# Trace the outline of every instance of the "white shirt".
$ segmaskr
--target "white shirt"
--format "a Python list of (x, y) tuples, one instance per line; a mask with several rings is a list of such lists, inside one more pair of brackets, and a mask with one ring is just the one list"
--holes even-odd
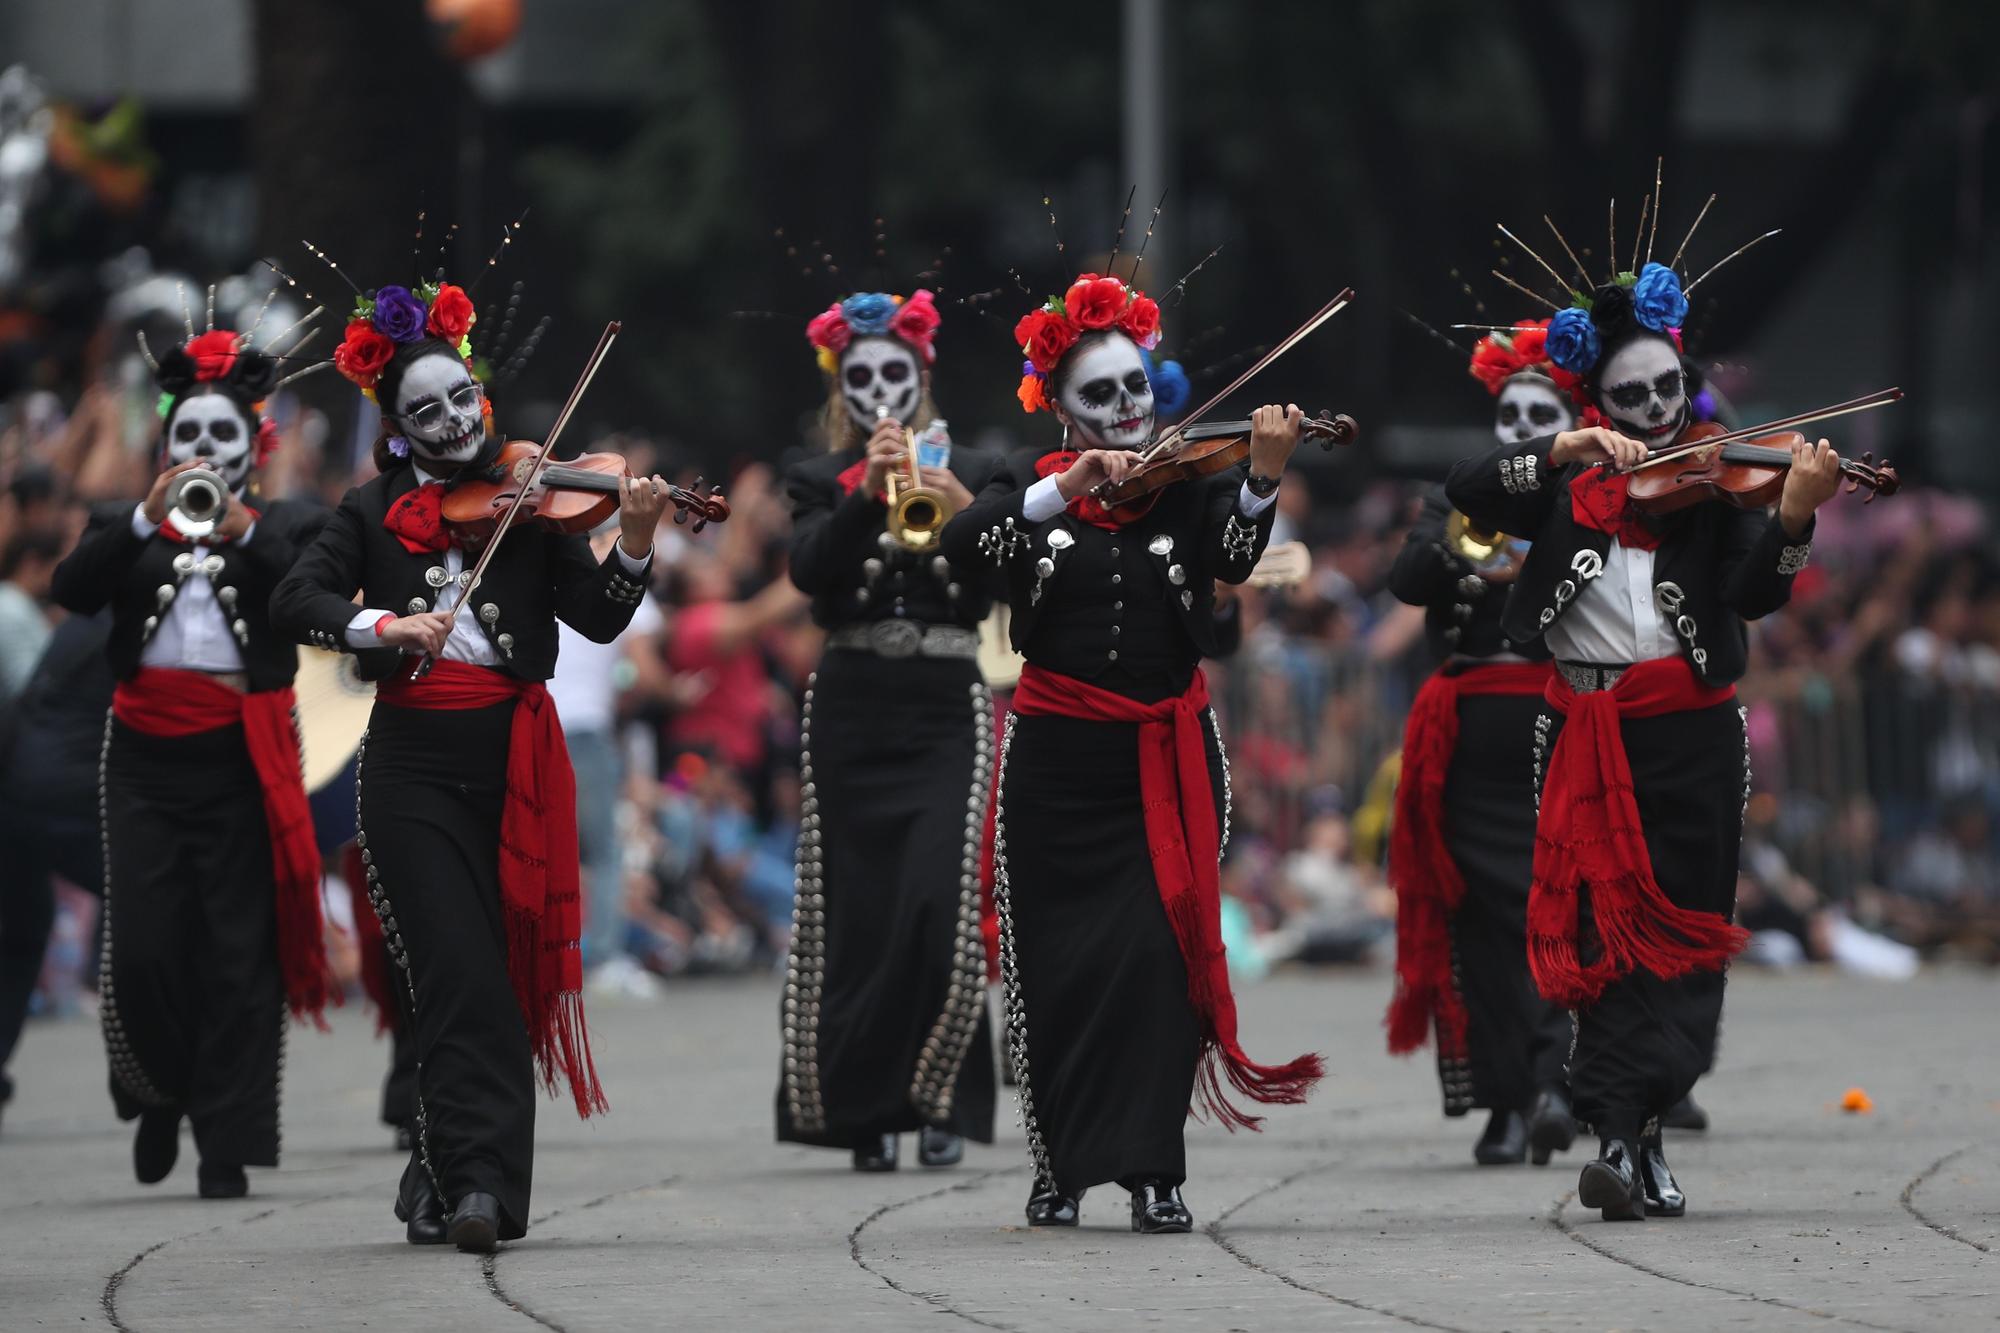
[(643, 597), (628, 627), (610, 644), (595, 643), (566, 624), (559, 624), (558, 666), (547, 686), (565, 733), (610, 732), (614, 727), (618, 669), (625, 656), (625, 645), (631, 638), (657, 635), (665, 620), (651, 597)]
[[(157, 613), (160, 623), (141, 649), (141, 666), (231, 674), (245, 670), (242, 651), (198, 554), (194, 571), (181, 581), (174, 600)], [(160, 529), (145, 517), (143, 503), (134, 508), (131, 524), (133, 534), (143, 540), (151, 539)], [(235, 544), (247, 545), (255, 533), (255, 522)], [(191, 550), (202, 551), (206, 545), (198, 542)]]
[[(443, 659), (483, 666), (494, 666), (500, 663), (500, 653), (472, 616), (459, 616), (454, 620), (442, 655)], [(450, 612), (464, 596), (464, 583), (460, 576), (467, 568), (464, 553), (454, 544), (441, 553), (448, 580), (439, 591), (432, 610), (440, 612)], [(384, 616), (396, 614), (377, 609), (363, 609), (352, 618), (345, 629), (348, 644), (358, 649), (369, 649), (383, 646), (375, 628)], [(613, 545), (619, 560), (627, 573), (637, 577), (646, 570), (647, 560), (633, 560), (620, 545)], [(430, 475), (421, 465), (413, 465), (420, 485), (441, 479)]]
[[(1066, 507), (1067, 502), (1063, 499), (1057, 484), (1059, 476), (1052, 474), (1038, 480), (1027, 489), (1023, 504), (1023, 516), (1028, 523), (1040, 523), (1052, 518)], [(1239, 491), (1238, 510), (1244, 518), (1255, 518), (1276, 501), (1276, 492), (1261, 498), (1255, 496), (1245, 483)]]
[(1655, 551), (1627, 547), (1614, 539), (1608, 549), (1600, 577), (1585, 582), (1573, 605), (1547, 628), (1545, 640), (1548, 649), (1559, 660), (1605, 665), (1636, 663), (1677, 655), (1680, 647), (1654, 592)]

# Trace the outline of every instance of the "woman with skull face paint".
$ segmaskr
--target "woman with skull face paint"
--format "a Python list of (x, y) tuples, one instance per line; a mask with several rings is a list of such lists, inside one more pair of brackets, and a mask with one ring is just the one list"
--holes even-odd
[[(993, 751), (991, 698), (977, 666), (978, 628), (993, 600), (979, 566), (900, 544), (888, 529), (884, 489), (891, 474), (908, 475), (911, 429), (930, 442), (937, 432), (927, 391), (939, 318), (931, 293), (919, 289), (906, 300), (875, 292), (850, 296), (816, 317), (806, 330), (829, 384), (825, 423), (832, 450), (795, 466), (785, 479), (795, 522), (789, 571), (829, 635), (827, 650), (807, 688), (802, 726), (802, 796), (805, 827), (799, 846), (794, 931), (782, 1017), (783, 1067), (777, 1095), (778, 1139), (851, 1150), (856, 1171), (895, 1170), (900, 1132), (919, 1132), (919, 1162), (944, 1167), (962, 1159), (964, 1137), (991, 1142), (996, 1091), (985, 1008), (979, 862)], [(963, 508), (992, 477), (997, 460), (959, 448), (921, 474), (949, 508)], [(884, 849), (898, 849), (885, 870)]]
[[(1540, 641), (1515, 644), (1501, 627), (1501, 606), (1519, 559), (1506, 548), (1476, 567), (1447, 541), (1450, 508), (1441, 485), (1430, 493), (1389, 575), (1389, 588), (1400, 600), (1426, 608), (1427, 639), (1443, 663), (1417, 694), (1406, 723), (1389, 858), (1390, 879), (1398, 894), (1397, 987), (1386, 1018), (1389, 1050), (1401, 1054), (1417, 1050), (1434, 1030), (1446, 1115), (1486, 1108), (1491, 1116), (1473, 1151), (1481, 1165), (1518, 1164), (1532, 1153), (1538, 1165), (1572, 1144), (1575, 1133), (1563, 1067), (1570, 1036), (1568, 1013), (1538, 996), (1528, 973), (1525, 922), (1534, 846), (1533, 827), (1519, 817), (1534, 798), (1529, 743), (1551, 669)], [(1474, 347), (1469, 370), (1497, 399), (1494, 430), (1503, 446), (1572, 427), (1577, 415), (1566, 386), (1577, 378), (1548, 362), (1542, 320), (1491, 333)]]
[[(246, 501), (250, 475), (277, 438), (258, 406), (275, 385), (277, 363), (229, 330), (212, 330), (159, 358), (164, 469), (143, 502), (105, 507), (53, 578), (54, 599), (78, 615), (113, 608), (108, 655), (118, 681), (100, 762), (105, 865), (101, 1016), (111, 1067), (111, 1094), (120, 1119), (138, 1119), (133, 1166), (142, 1184), (161, 1181), (176, 1163), (180, 1120), (190, 1120), (199, 1155), (198, 1186), (202, 1198), (240, 1197), (247, 1192), (245, 1166), (276, 1166), (284, 1013), (317, 1019), (329, 996), (319, 906), (319, 861), (303, 784), (292, 694), (297, 649), (268, 620), (268, 597), (324, 517), (312, 508), (278, 503), (255, 509)], [(171, 480), (197, 468), (214, 473), (230, 497), (218, 523), (199, 537), (180, 531), (165, 499)]]
[(380, 682), (358, 763), (356, 840), (368, 889), (406, 993), (417, 1052), (416, 1142), (394, 1205), (411, 1244), (451, 1243), (481, 1252), (523, 1235), (529, 1218), (536, 1072), (551, 1091), (566, 1083), (582, 1116), (606, 1108), (587, 1045), (580, 990), (578, 857), (573, 776), (546, 687), (557, 656), (557, 617), (595, 642), (612, 642), (646, 594), (654, 534), (667, 494), (661, 478), (625, 478), (619, 487), (621, 539), (601, 562), (585, 536), (523, 526), (509, 532), (493, 555), (466, 615), (451, 619), (476, 561), (441, 520), (444, 492), (462, 477), (484, 477), (500, 447), (471, 357), (472, 304), (458, 286), (438, 282), (418, 288), (383, 287), (358, 305), (334, 364), (382, 407), (376, 478), (348, 492), (320, 536), (272, 597), (273, 621), (303, 642), (357, 655), (360, 675)]
[(1838, 459), (1825, 441), (1797, 449), (1774, 513), (1704, 503), (1657, 520), (1628, 503), (1625, 472), (1680, 433), (1690, 416), (1677, 335), (1689, 307), (1674, 269), (1648, 261), (1554, 316), (1546, 340), (1552, 362), (1580, 378), (1576, 395), (1610, 424), (1558, 432), (1458, 463), (1446, 483), (1451, 502), (1482, 526), (1531, 536), (1533, 544), (1503, 612), (1502, 632), (1519, 644), (1541, 637), (1557, 661), (1531, 751), (1540, 786), (1537, 841), (1527, 923), (1530, 966), (1542, 995), (1574, 1010), (1575, 1034), (1569, 1069), (1577, 1116), (1600, 1135), (1600, 1158), (1583, 1168), (1578, 1199), (1611, 1219), (1682, 1215), (1687, 1202), (1664, 1157), (1658, 1118), (1687, 1094), (1712, 1058), (1723, 998), (1723, 968), (1746, 938), (1732, 922), (1742, 815), (1748, 795), (1747, 730), (1733, 690), (1748, 657), (1745, 622), (1782, 607), (1809, 554), (1815, 510), (1839, 489)]
[(1121, 524), (1090, 496), (1095, 485), (1124, 476), (1153, 434), (1156, 400), (1140, 353), (1159, 337), (1158, 306), (1117, 279), (1085, 273), (1066, 293), (1016, 326), (1028, 360), (1019, 395), (1026, 410), (1050, 409), (1064, 427), (1063, 448), (1017, 454), (945, 531), (945, 555), (964, 565), (982, 556), (998, 565), (1009, 589), (1014, 646), (1026, 659), (1003, 746), (994, 858), (1009, 1046), (1036, 1175), (1027, 1212), (1030, 1225), (1075, 1226), (1084, 1190), (1112, 1180), (1128, 1190), (1135, 1232), (1188, 1232), (1194, 1221), (1179, 1192), (1185, 1178), (1184, 1119), (1198, 1105), (1233, 1127), (1259, 1123), (1230, 1102), (1230, 1091), (1264, 1103), (1299, 1103), (1322, 1070), (1317, 1056), (1261, 1067), (1240, 1046), (1220, 933), (1219, 861), (1227, 830), (1227, 773), (1199, 662), (1215, 652), (1214, 582), (1244, 583), (1269, 539), (1275, 491), (1300, 434), (1300, 411), (1273, 405), (1255, 412), (1248, 467), (1164, 489), (1143, 517)]

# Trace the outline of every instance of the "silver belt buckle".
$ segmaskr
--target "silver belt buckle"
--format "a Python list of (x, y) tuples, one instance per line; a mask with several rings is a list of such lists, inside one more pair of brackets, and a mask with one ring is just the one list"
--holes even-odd
[(872, 623), (868, 631), (870, 645), (877, 654), (886, 658), (904, 658), (916, 655), (921, 645), (924, 631), (917, 625), (906, 620), (886, 619)]

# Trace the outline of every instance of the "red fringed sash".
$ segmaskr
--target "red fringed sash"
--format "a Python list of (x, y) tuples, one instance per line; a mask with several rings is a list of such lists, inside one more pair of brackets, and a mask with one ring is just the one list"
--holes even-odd
[[(1653, 717), (1712, 706), (1735, 696), (1733, 686), (1703, 686), (1685, 659), (1677, 656), (1634, 665), (1608, 690), (1576, 694), (1558, 671), (1548, 682), (1546, 701), (1567, 720), (1548, 759), (1543, 786), (1528, 917), (1529, 962), (1539, 990), (1548, 1000), (1574, 1007), (1592, 1002), (1610, 982), (1642, 967), (1663, 979), (1719, 968), (1748, 941), (1748, 933), (1718, 914), (1684, 909), (1672, 903), (1656, 881), (1645, 841), (1620, 728), (1622, 719)], [(1588, 965), (1579, 960), (1579, 887), (1588, 885), (1600, 957)]]
[(1150, 706), (1031, 664), (1025, 667), (1013, 700), (1013, 711), (1024, 716), (1052, 715), (1098, 721), (1139, 724), (1141, 797), (1154, 876), (1188, 973), (1190, 1000), (1204, 1032), (1196, 1089), (1199, 1102), (1227, 1127), (1259, 1128), (1262, 1118), (1247, 1116), (1230, 1104), (1220, 1081), (1225, 1077), (1239, 1093), (1266, 1104), (1300, 1104), (1324, 1071), (1320, 1056), (1310, 1053), (1278, 1067), (1253, 1064), (1240, 1045), (1220, 923), (1220, 829), (1212, 793), (1201, 716), (1209, 701), (1204, 677), (1197, 671), (1186, 694)]
[(1458, 701), (1466, 696), (1543, 694), (1552, 672), (1552, 663), (1498, 663), (1474, 667), (1457, 674), (1435, 673), (1418, 692), (1406, 722), (1389, 848), (1389, 878), (1398, 898), (1396, 988), (1385, 1019), (1390, 1053), (1406, 1054), (1419, 1049), (1435, 1026), (1440, 1056), (1464, 1057), (1467, 1015), (1452, 980), (1449, 923), (1465, 892), (1463, 877), (1445, 845), (1444, 787), (1458, 739)]
[(500, 836), (499, 874), (508, 939), (509, 973), (543, 1082), (553, 1094), (560, 1073), (566, 1080), (581, 1117), (609, 1109), (590, 1052), (581, 991), (579, 857), (574, 776), (553, 701), (542, 683), (463, 663), (439, 659), (420, 681), (411, 682), (409, 670), (398, 670), (378, 683), (377, 701), (397, 707), (461, 710), (519, 701), (513, 715)]
[(339, 1003), (325, 956), (320, 898), (320, 860), (302, 775), (300, 740), (293, 721), (295, 698), (291, 688), (243, 693), (201, 671), (143, 667), (115, 688), (112, 711), (119, 721), (134, 730), (157, 737), (182, 737), (242, 723), (248, 753), (261, 787), (272, 852), (279, 959), (288, 1006), (295, 1018), (308, 1018), (324, 1029), (323, 1011), (328, 1002)]

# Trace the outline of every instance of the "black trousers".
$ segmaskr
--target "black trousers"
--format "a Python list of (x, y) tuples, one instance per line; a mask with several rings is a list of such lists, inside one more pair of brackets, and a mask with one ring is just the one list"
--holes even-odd
[[(394, 1127), (415, 1129), (417, 1100), (417, 1050), (407, 985), (397, 985), (394, 991), (395, 1011), (391, 1017), (389, 1036), (391, 1047), (390, 1067), (384, 1081), (381, 1104), (381, 1120)], [(392, 956), (388, 961), (387, 973), (393, 985), (401, 980), (400, 970)]]
[(12, 1085), (5, 1072), (19, 1038), (40, 971), (55, 916), (54, 877), (58, 874), (80, 887), (101, 893), (103, 854), (98, 820), (71, 814), (52, 814), (12, 806), (0, 810), (0, 1104), (10, 1099)]
[(1465, 695), (1458, 705), (1459, 737), (1447, 775), (1444, 796), (1446, 845), (1465, 882), (1465, 893), (1451, 923), (1455, 983), (1467, 1017), (1467, 1071), (1440, 1066), (1447, 1114), (1458, 1115), (1472, 1108), (1526, 1111), (1540, 1089), (1562, 1089), (1572, 1025), (1567, 1011), (1541, 998), (1529, 972), (1525, 933), (1534, 846), (1533, 722), (1543, 706), (1539, 696)]
[(286, 1014), (276, 943), (274, 875), (261, 788), (239, 724), (178, 739), (146, 735), (112, 722), (102, 771), (105, 865), (100, 1014), (111, 1067), (110, 1089), (120, 1118), (129, 1120), (150, 1109), (188, 1117), (203, 1161), (215, 1164), (276, 1166), (279, 1147), (279, 1079)]
[(376, 704), (360, 760), (358, 795), (360, 834), (370, 893), (383, 922), (397, 975), (406, 987), (416, 1055), (416, 1145), (409, 1171), (427, 1171), (448, 1208), (470, 1192), (487, 1192), (500, 1200), (502, 1239), (525, 1235), (532, 1182), (535, 1082), (527, 1030), (509, 980), (498, 871), (500, 829), (513, 703), (478, 709), (433, 711)]
[[(1743, 818), (1748, 789), (1747, 732), (1740, 707), (1732, 700), (1703, 709), (1623, 722), (1621, 729), (1633, 777), (1635, 797), (1655, 878), (1674, 905), (1728, 917), (1733, 914)], [(1713, 1061), (1726, 982), (1722, 971), (1697, 972), (1668, 982), (1642, 970), (1614, 982), (1591, 1004), (1576, 1011), (1575, 1045), (1569, 1068), (1576, 1113), (1602, 1137), (1636, 1139), (1653, 1119), (1686, 1096)], [(1579, 903), (1580, 957), (1593, 959), (1594, 930), (1587, 885)], [(1562, 724), (1558, 717), (1550, 729), (1551, 745)]]
[[(1001, 825), (996, 846), (996, 905), (1001, 913), (1009, 1040), (1034, 1162), (1042, 1180), (1070, 1193), (1112, 1180), (1131, 1186), (1149, 1178), (1178, 1184), (1186, 1178), (1184, 1128), (1192, 1101), (1201, 1040), (1182, 954), (1161, 902), (1144, 825), (1136, 725), (1041, 716), (1011, 718), (1002, 781)], [(1222, 761), (1211, 714), (1206, 726), (1213, 793), (1219, 816), (1225, 807)]]

